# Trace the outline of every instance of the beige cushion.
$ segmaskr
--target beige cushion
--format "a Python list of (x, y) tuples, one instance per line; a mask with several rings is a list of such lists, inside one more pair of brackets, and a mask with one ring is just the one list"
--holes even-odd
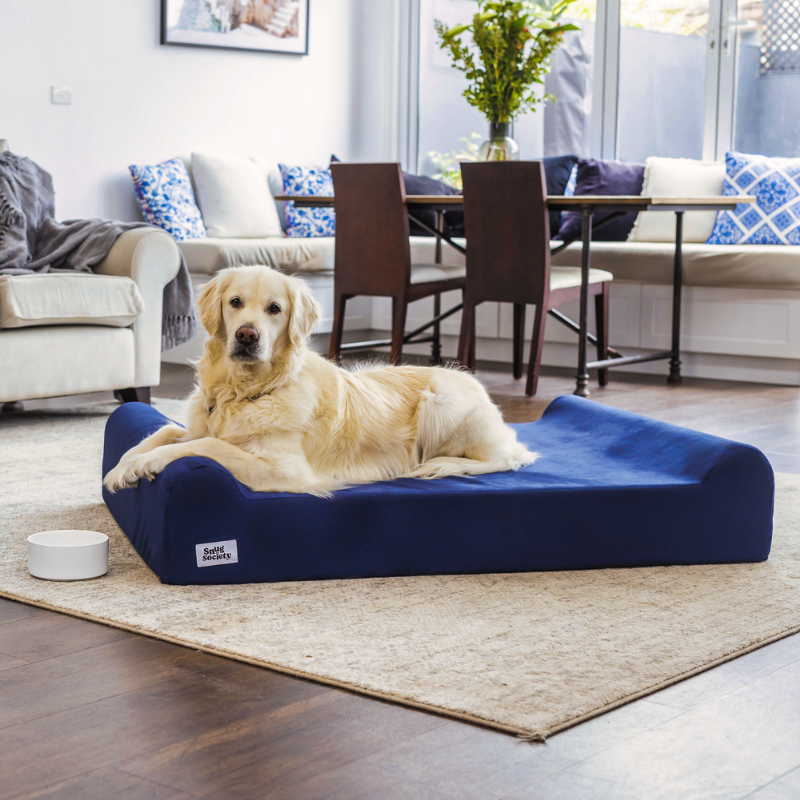
[[(550, 291), (578, 287), (581, 285), (581, 271), (579, 267), (551, 267), (550, 286)], [(609, 272), (598, 269), (590, 269), (589, 274), (589, 284), (611, 281), (614, 279), (614, 275)]]
[(442, 264), (426, 264), (422, 265), (412, 265), (411, 270), (411, 283), (414, 284), (461, 278), (465, 277), (466, 271), (465, 267), (453, 266), (449, 266)]
[(198, 201), (208, 236), (214, 238), (262, 237), (281, 235), (282, 231), (277, 208), (268, 184), (267, 175), (262, 165), (249, 157), (192, 153), (192, 173)]
[[(293, 238), (283, 236), (263, 238), (209, 238), (177, 242), (186, 260), (190, 272), (211, 275), (224, 268), (236, 265), (265, 264), (288, 274), (303, 272), (321, 272), (333, 270), (335, 261), (335, 237)], [(435, 255), (435, 240), (431, 237), (412, 236), (409, 240), (412, 263), (431, 264)], [(442, 247), (442, 262), (448, 266), (464, 266), (464, 256), (446, 243)], [(463, 247), (466, 243), (465, 239), (456, 239)]]
[[(433, 265), (436, 261), (436, 242), (435, 237), (409, 236), (410, 254), (412, 264)], [(441, 253), (441, 263), (446, 266), (453, 266), (464, 267), (466, 263), (465, 256), (445, 242), (442, 242)], [(454, 243), (466, 248), (466, 238), (454, 238)]]
[[(684, 284), (700, 286), (755, 286), (767, 288), (800, 288), (800, 246), (768, 245), (712, 245), (688, 243), (682, 247)], [(616, 279), (659, 284), (672, 284), (675, 245), (668, 243), (591, 242), (591, 262), (596, 267), (612, 271)], [(579, 243), (575, 243), (553, 257), (553, 263), (562, 266), (580, 266), (581, 248)]]
[(19, 328), (35, 326), (69, 324), (127, 327), (145, 310), (144, 302), (135, 282), (131, 278), (83, 273), (67, 274), (52, 274), (12, 276), (0, 276), (0, 328)]
[[(642, 196), (661, 197), (708, 197), (721, 195), (725, 173), (725, 163), (707, 162), (683, 158), (650, 157), (646, 159)], [(676, 222), (674, 213), (662, 211), (639, 212), (628, 238), (628, 242), (674, 242)], [(684, 242), (703, 243), (710, 237), (716, 218), (716, 211), (703, 212), (688, 212), (684, 213), (682, 238)]]
[(270, 266), (288, 274), (332, 270), (334, 266), (335, 237), (301, 238), (291, 238), (278, 236), (265, 238), (212, 238), (182, 241), (177, 243), (184, 254), (190, 273), (212, 274), (229, 266), (260, 264)]
[[(412, 265), (411, 284), (459, 278), (466, 276), (466, 269), (462, 267), (439, 265)], [(551, 267), (550, 287), (551, 291), (559, 289), (578, 287), (581, 283), (581, 272), (579, 267)], [(598, 269), (590, 269), (589, 283), (598, 283), (613, 280), (614, 276), (609, 272)]]

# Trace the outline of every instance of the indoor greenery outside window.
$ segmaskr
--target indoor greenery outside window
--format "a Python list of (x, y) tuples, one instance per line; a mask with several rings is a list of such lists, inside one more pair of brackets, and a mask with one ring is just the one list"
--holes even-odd
[(552, 4), (547, 0), (537, 3), (520, 0), (477, 0), (477, 10), (471, 19), (451, 27), (438, 20), (434, 23), (442, 49), (449, 52), (454, 67), (464, 73), (468, 82), (463, 94), (468, 103), (480, 111), (490, 124), (490, 139), (479, 149), (479, 157), (488, 160), (508, 160), (518, 157), (517, 145), (508, 136), (509, 125), (516, 117), (534, 110), (549, 97), (537, 89), (544, 86), (552, 54), (561, 43), (565, 31), (578, 30), (575, 26), (560, 19), (571, 0), (558, 0)]

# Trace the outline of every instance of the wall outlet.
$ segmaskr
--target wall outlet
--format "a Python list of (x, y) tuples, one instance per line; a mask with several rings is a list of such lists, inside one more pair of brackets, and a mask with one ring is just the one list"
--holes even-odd
[(66, 86), (51, 86), (51, 104), (71, 104), (72, 98), (72, 91), (70, 87)]

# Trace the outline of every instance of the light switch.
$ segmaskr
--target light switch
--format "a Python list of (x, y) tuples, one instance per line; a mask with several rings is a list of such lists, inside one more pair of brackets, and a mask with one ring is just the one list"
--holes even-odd
[(51, 86), (51, 104), (71, 104), (72, 96), (72, 91), (70, 87), (66, 86)]

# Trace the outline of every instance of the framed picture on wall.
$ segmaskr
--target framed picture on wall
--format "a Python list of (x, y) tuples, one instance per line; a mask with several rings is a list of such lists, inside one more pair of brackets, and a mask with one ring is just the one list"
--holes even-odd
[(161, 0), (161, 44), (203, 47), (308, 55), (308, 34), (309, 0)]

